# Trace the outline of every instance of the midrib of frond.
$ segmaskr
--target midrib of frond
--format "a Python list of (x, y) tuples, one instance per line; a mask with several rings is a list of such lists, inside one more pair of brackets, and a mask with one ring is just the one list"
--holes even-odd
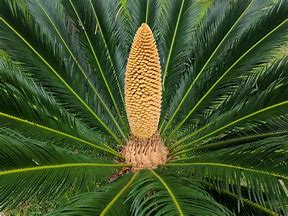
[(70, 134), (64, 133), (64, 132), (53, 129), (46, 126), (41, 125), (24, 119), (17, 117), (4, 113), (0, 112), (0, 118), (1, 116), (5, 118), (12, 119), (12, 120), (27, 124), (33, 127), (39, 128), (50, 132), (53, 133), (55, 133), (64, 137), (66, 137), (77, 141), (86, 145), (88, 145), (92, 147), (109, 153), (114, 155), (118, 157), (122, 157), (121, 154), (120, 154), (113, 149), (107, 146), (108, 147), (102, 147), (86, 140), (84, 140), (78, 137), (76, 137)]
[(256, 43), (251, 47), (234, 62), (223, 74), (209, 89), (205, 94), (196, 104), (193, 108), (186, 116), (173, 130), (169, 135), (169, 137), (170, 137), (175, 134), (175, 133), (186, 121), (194, 112), (200, 105), (205, 99), (213, 90), (224, 78), (243, 58), (247, 55), (256, 47), (260, 44), (267, 38), (271, 35), (287, 22), (287, 19), (286, 19), (270, 31)]
[(149, 24), (148, 23), (149, 9), (149, 0), (146, 0), (146, 8), (145, 19), (145, 23)]
[(34, 167), (29, 167), (17, 169), (13, 169), (9, 170), (0, 171), (0, 176), (13, 174), (20, 173), (25, 173), (29, 172), (46, 170), (59, 169), (75, 167), (83, 168), (88, 167), (121, 167), (130, 166), (126, 164), (109, 164), (91, 163), (66, 163), (64, 164), (47, 165)]
[[(271, 176), (282, 179), (288, 180), (288, 176), (286, 176), (278, 174), (271, 172), (264, 171), (251, 168), (244, 167), (242, 166), (238, 166), (230, 164), (221, 163), (205, 162), (194, 162), (190, 163), (170, 163), (162, 165), (162, 166), (169, 167), (178, 167), (197, 166), (206, 166), (204, 167), (211, 166), (225, 168), (230, 168), (235, 169), (241, 171), (245, 171), (262, 174), (263, 175)], [(193, 159), (191, 158), (187, 158), (183, 160)]]
[(171, 57), (173, 50), (176, 37), (178, 28), (182, 14), (183, 9), (185, 1), (186, 0), (182, 0), (181, 6), (179, 12), (177, 19), (175, 28), (174, 30), (172, 39), (167, 59), (165, 66), (165, 68), (163, 74), (163, 89), (165, 92), (165, 82), (168, 71), (169, 66)]
[(122, 196), (125, 191), (129, 188), (136, 178), (138, 176), (139, 172), (138, 172), (134, 173), (134, 174), (129, 181), (115, 196), (108, 204), (103, 210), (100, 215), (100, 216), (104, 216), (113, 206), (118, 199)]
[(0, 17), (0, 20), (11, 30), (30, 48), (44, 63), (57, 77), (64, 85), (79, 101), (96, 119), (110, 134), (120, 145), (122, 143), (116, 135), (103, 121), (89, 106), (86, 102), (83, 101), (83, 100), (72, 88), (59, 74), (44, 58), (22, 35), (18, 32), (2, 17)]
[[(219, 147), (219, 148), (223, 148), (227, 146), (229, 146), (233, 144), (237, 145), (239, 143), (247, 142), (252, 141), (256, 139), (262, 139), (268, 137), (280, 136), (283, 135), (288, 134), (288, 130), (282, 130), (280, 131), (264, 133), (257, 134), (244, 137), (240, 137), (228, 140), (211, 143), (195, 147), (192, 148), (188, 150), (184, 150), (179, 152), (179, 154), (183, 154), (189, 152), (197, 151), (202, 150), (207, 150)], [(178, 159), (176, 160), (172, 160), (175, 161), (180, 160)]]
[[(177, 149), (177, 151), (172, 152), (171, 156), (172, 155), (179, 155), (179, 151), (180, 151), (189, 147), (195, 143), (200, 141), (216, 133), (225, 129), (238, 123), (242, 121), (250, 118), (254, 116), (262, 113), (268, 111), (272, 110), (271, 109), (286, 105), (288, 104), (288, 100), (287, 100), (280, 103), (278, 103), (268, 107), (266, 107), (262, 109), (249, 114), (231, 122), (199, 138), (193, 141), (187, 145), (181, 147)], [(197, 131), (183, 138), (177, 142), (173, 145), (175, 147), (182, 143), (191, 137), (195, 135), (199, 132), (208, 127), (203, 127)]]
[(176, 197), (170, 188), (161, 176), (158, 175), (154, 170), (150, 169), (150, 170), (157, 179), (158, 177), (158, 179), (162, 184), (165, 188), (169, 194), (178, 212), (180, 216), (184, 216), (183, 212), (178, 202)]
[[(41, 9), (44, 13), (47, 18), (55, 30), (60, 39), (64, 45), (66, 49), (69, 53), (73, 60), (76, 64), (87, 81), (89, 85), (104, 107), (111, 118), (124, 139), (127, 139), (118, 123), (117, 122), (115, 118), (112, 114), (110, 110), (105, 103), (95, 87), (90, 80), (82, 67), (79, 63), (75, 56), (69, 47), (61, 34), (53, 21), (46, 10), (44, 8), (39, 1), (40, 0), (36, 0), (36, 1)], [(105, 78), (104, 81), (107, 86), (107, 88), (109, 92), (119, 117), (120, 120), (121, 118), (121, 116), (119, 110), (112, 94), (111, 93), (110, 89), (106, 80)], [(102, 75), (103, 71), (102, 68), (100, 66), (99, 62), (97, 61), (99, 69), (100, 69)], [(90, 41), (89, 39), (89, 43), (90, 45)], [(94, 51), (93, 49), (93, 53), (95, 53)]]
[(179, 103), (173, 114), (170, 118), (165, 127), (162, 131), (162, 129), (164, 126), (164, 121), (160, 128), (161, 134), (164, 134), (172, 122), (178, 112), (195, 84), (202, 74), (219, 49), (226, 40), (226, 39), (230, 34), (235, 27), (246, 13), (252, 4), (253, 0), (252, 0), (245, 10), (243, 11), (235, 22), (219, 43), (208, 59), (200, 70), (198, 74), (195, 79), (190, 86)]

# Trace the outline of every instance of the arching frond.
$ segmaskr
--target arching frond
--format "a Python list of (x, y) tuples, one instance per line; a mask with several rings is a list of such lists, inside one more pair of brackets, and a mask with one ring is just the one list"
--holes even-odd
[(222, 206), (215, 202), (209, 194), (205, 192), (197, 180), (193, 181), (183, 178), (177, 178), (163, 174), (165, 173), (152, 170), (142, 173), (136, 181), (130, 193), (130, 198), (132, 201), (132, 210), (133, 214), (141, 216), (142, 215), (214, 215), (227, 215), (228, 211)]
[[(68, 109), (74, 112), (92, 127), (96, 127), (104, 133), (111, 135), (119, 144), (121, 141), (117, 135), (112, 122), (110, 121), (115, 121), (110, 109), (100, 101), (95, 98), (95, 92), (93, 92), (87, 83), (87, 77), (93, 81), (93, 85), (96, 86), (92, 73), (87, 76), (76, 70), (78, 64), (75, 65), (75, 61), (67, 52), (63, 46), (56, 45), (54, 37), (48, 34), (44, 31), (40, 31), (41, 26), (32, 18), (22, 1), (11, 1), (1, 1), (0, 10), (0, 48), (6, 49), (13, 58), (22, 63), (20, 67), (32, 74), (34, 78), (50, 91), (58, 101)], [(26, 53), (24, 56), (22, 52)]]
[(252, 200), (276, 212), (287, 212), (286, 205), (288, 197), (287, 190), (288, 179), (287, 160), (288, 162), (287, 154), (288, 140), (286, 135), (281, 137), (268, 138), (261, 141), (248, 143), (234, 147), (216, 151), (201, 154), (197, 156), (189, 157), (177, 160), (164, 166), (171, 168), (180, 168), (182, 176), (189, 173), (194, 177), (192, 178), (198, 177), (211, 182), (217, 188), (227, 190), (237, 194), (240, 200), (242, 196), (242, 186), (248, 189), (248, 193), (247, 197)]
[(170, 109), (172, 96), (175, 95), (175, 89), (179, 88), (182, 79), (186, 74), (188, 65), (190, 64), (190, 56), (192, 49), (193, 42), (195, 38), (197, 27), (200, 23), (208, 7), (211, 5), (212, 1), (206, 1), (168, 0), (161, 3), (161, 9), (158, 20), (159, 37), (156, 40), (159, 47), (160, 57), (161, 55), (163, 89), (164, 89), (162, 110), (163, 110), (161, 129), (162, 129), (168, 114), (167, 113)]
[[(113, 113), (108, 110), (113, 108), (108, 106), (102, 99), (103, 96), (108, 95), (120, 121), (124, 124), (124, 122), (122, 118), (124, 113), (124, 104), (123, 93), (119, 81), (120, 73), (116, 67), (115, 63), (117, 44), (113, 43), (108, 40), (108, 33), (110, 37), (115, 37), (117, 43), (117, 30), (112, 26), (116, 22), (111, 17), (111, 13), (115, 16), (116, 11), (115, 10), (118, 6), (108, 2), (106, 3), (92, 0), (84, 2), (82, 1), (69, 1), (62, 1), (66, 13), (74, 29), (74, 35), (77, 39), (87, 60), (86, 64), (89, 64), (92, 70), (92, 75), (96, 77), (96, 85), (101, 91), (95, 95), (99, 98), (113, 121), (124, 138), (125, 135), (118, 123), (114, 118)], [(57, 13), (54, 13), (53, 17), (57, 17)], [(104, 25), (105, 22), (110, 24), (108, 25)], [(125, 62), (118, 62), (123, 64)], [(118, 60), (122, 60), (119, 57)]]
[[(187, 89), (187, 100), (182, 100), (178, 105), (183, 105), (181, 111), (181, 116), (178, 116), (178, 122), (169, 136), (173, 136), (180, 127), (189, 122), (192, 127), (198, 127), (209, 123), (204, 119), (209, 119), (209, 116), (218, 109), (221, 104), (231, 96), (234, 92), (242, 90), (239, 84), (250, 74), (272, 63), (277, 59), (282, 58), (283, 54), (279, 56), (279, 50), (284, 47), (287, 47), (287, 13), (288, 9), (286, 3), (280, 1), (269, 8), (270, 9), (261, 11), (265, 16), (255, 20), (250, 26), (250, 28), (230, 38), (218, 54), (203, 73), (199, 80), (193, 82), (191, 89)], [(188, 92), (191, 92), (190, 96), (188, 98)], [(272, 21), (270, 20), (277, 20), (277, 22)]]
[[(227, 110), (225, 110), (225, 103), (223, 106), (224, 111), (220, 111), (210, 118), (210, 122), (201, 128), (181, 139), (173, 145), (177, 146), (190, 139), (192, 143), (185, 145), (184, 143), (180, 149), (188, 148), (206, 138), (212, 138), (218, 136), (222, 137), (228, 134), (237, 134), (242, 136), (266, 132), (271, 132), (279, 130), (285, 130), (287, 127), (287, 98), (285, 93), (287, 90), (287, 78), (288, 58), (286, 57), (276, 62), (259, 74), (249, 76), (246, 81), (242, 86), (243, 91), (241, 91), (232, 96), (231, 102), (227, 102)], [(232, 101), (238, 101), (235, 105)]]
[(245, 143), (256, 141), (271, 137), (275, 137), (279, 136), (286, 135), (288, 134), (288, 130), (286, 129), (280, 130), (282, 129), (270, 132), (264, 132), (252, 135), (248, 135), (246, 136), (233, 138), (221, 139), (219, 141), (211, 142), (201, 145), (196, 145), (186, 150), (180, 151), (179, 154), (184, 153), (184, 151), (186, 155), (191, 155), (199, 153), (214, 151), (216, 150), (223, 149), (235, 146), (238, 146)]
[[(212, 195), (215, 200), (229, 209), (233, 212), (234, 215), (252, 216), (274, 216), (278, 215), (278, 214), (263, 206), (243, 197), (239, 199), (238, 195), (223, 189), (220, 190), (211, 184), (205, 182), (204, 184), (210, 195)], [(243, 193), (242, 196), (244, 196)]]
[[(221, 46), (242, 17), (245, 15), (250, 6), (249, 1), (239, 2), (234, 3), (236, 4), (229, 4), (229, 1), (219, 1), (219, 2), (212, 4), (209, 8), (203, 19), (197, 27), (195, 32), (194, 41), (191, 41), (192, 51), (191, 49), (189, 53), (189, 57), (192, 57), (190, 61), (195, 64), (189, 69), (192, 70), (193, 68), (193, 74), (187, 73), (183, 78), (180, 83), (179, 88), (176, 92), (176, 94), (172, 94), (173, 98), (167, 111), (166, 117), (168, 120), (168, 122), (163, 122), (161, 126), (162, 132), (165, 132), (173, 121), (174, 118), (180, 109), (182, 105), (186, 99), (193, 86), (199, 78), (199, 77), (212, 59), (218, 51)], [(195, 100), (193, 97), (189, 97), (190, 101)], [(187, 64), (191, 64), (189, 61)], [(185, 66), (188, 67), (189, 65)]]
[(8, 126), (30, 137), (33, 137), (44, 141), (48, 140), (57, 144), (62, 144), (62, 147), (75, 149), (106, 150), (111, 153), (115, 154), (116, 152), (109, 147), (105, 146), (103, 137), (101, 133), (93, 132), (71, 114), (58, 104), (52, 95), (48, 95), (43, 88), (37, 86), (31, 78), (21, 72), (16, 64), (9, 60), (2, 59), (0, 63), (0, 113), (1, 125)]
[(125, 164), (115, 164), (109, 159), (97, 159), (73, 155), (58, 148), (52, 145), (26, 138), (12, 131), (1, 129), (0, 138), (0, 145), (1, 149), (0, 158), (0, 209), (2, 210), (6, 207), (14, 207), (26, 201), (38, 199), (38, 201), (50, 199), (57, 197), (73, 188), (76, 191), (91, 189), (102, 183), (121, 167), (125, 166)]
[(87, 216), (96, 214), (101, 216), (108, 215), (130, 216), (130, 202), (126, 200), (128, 193), (131, 189), (131, 186), (138, 174), (139, 173), (134, 174), (130, 174), (115, 182), (114, 182), (95, 191), (81, 194), (74, 198), (72, 198), (70, 202), (64, 207), (51, 213), (47, 214), (47, 216), (59, 215), (63, 214), (68, 215), (87, 215)]

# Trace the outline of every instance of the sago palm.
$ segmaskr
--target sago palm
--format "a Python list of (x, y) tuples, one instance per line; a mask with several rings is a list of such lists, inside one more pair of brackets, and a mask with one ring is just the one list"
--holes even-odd
[[(21, 205), (42, 205), (44, 210), (38, 214), (61, 215), (172, 215), (287, 215), (288, 177), (288, 0), (146, 0), (0, 0), (0, 9), (0, 148), (0, 208), (2, 212), (19, 211)], [(30, 211), (29, 215), (37, 214)]]

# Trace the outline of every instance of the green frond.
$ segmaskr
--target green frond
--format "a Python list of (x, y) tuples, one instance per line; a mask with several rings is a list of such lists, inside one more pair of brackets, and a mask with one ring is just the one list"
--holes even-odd
[(196, 154), (200, 153), (213, 151), (217, 150), (231, 147), (240, 145), (249, 142), (260, 140), (271, 137), (275, 137), (279, 136), (286, 135), (288, 134), (288, 129), (283, 129), (285, 130), (279, 130), (267, 132), (262, 132), (257, 134), (251, 135), (246, 135), (242, 137), (233, 138), (221, 139), (218, 141), (207, 143), (203, 145), (194, 145), (196, 146), (179, 152), (185, 152), (186, 155)]
[(113, 173), (126, 165), (113, 163), (110, 159), (98, 159), (79, 156), (67, 152), (48, 143), (41, 142), (26, 138), (14, 132), (5, 130), (1, 130), (0, 137), (0, 145), (1, 149), (0, 158), (0, 209), (2, 210), (6, 207), (14, 207), (26, 201), (38, 199), (38, 201), (51, 199), (57, 197), (71, 189), (75, 190), (75, 192), (85, 190), (90, 190), (105, 182)]
[(212, 195), (215, 200), (229, 209), (233, 212), (234, 215), (249, 216), (253, 215), (254, 216), (275, 216), (279, 215), (275, 212), (274, 212), (267, 208), (263, 207), (263, 206), (251, 201), (251, 200), (243, 198), (239, 199), (237, 195), (228, 191), (222, 189), (220, 190), (215, 188), (212, 184), (206, 183), (204, 183), (205, 187), (208, 191), (210, 195)]
[(171, 105), (172, 97), (175, 93), (175, 89), (180, 88), (181, 81), (187, 72), (187, 68), (190, 62), (190, 57), (192, 50), (193, 42), (196, 36), (197, 26), (199, 25), (212, 1), (207, 1), (167, 0), (162, 3), (161, 5), (159, 18), (157, 19), (159, 35), (158, 39), (156, 38), (161, 58), (162, 71), (163, 89), (164, 89), (163, 96), (161, 124), (161, 128), (162, 130), (164, 125)]
[(183, 158), (166, 165), (167, 167), (181, 170), (182, 175), (189, 173), (195, 178), (196, 177), (209, 181), (218, 188), (227, 190), (237, 194), (240, 200), (242, 196), (242, 186), (248, 189), (248, 198), (259, 204), (276, 212), (287, 212), (286, 207), (288, 196), (287, 192), (288, 176), (287, 164), (288, 158), (287, 156), (288, 146), (287, 136), (269, 138), (259, 141), (243, 144), (238, 146), (216, 151), (201, 154), (196, 156), (188, 157), (183, 156)]
[(96, 127), (104, 133), (111, 135), (118, 143), (122, 143), (115, 132), (113, 124), (108, 117), (113, 116), (110, 109), (98, 100), (95, 99), (95, 93), (92, 91), (87, 83), (87, 77), (93, 78), (92, 72), (86, 77), (80, 72), (76, 70), (77, 66), (72, 58), (67, 53), (65, 47), (56, 45), (55, 39), (44, 31), (41, 31), (40, 28), (46, 28), (39, 25), (32, 17), (26, 7), (19, 7), (21, 1), (1, 1), (0, 10), (0, 48), (6, 49), (11, 56), (20, 63), (23, 70), (27, 71), (40, 83), (50, 91), (64, 107), (75, 113), (92, 127)]
[(130, 198), (132, 202), (131, 209), (134, 215), (158, 215), (227, 215), (228, 211), (224, 207), (220, 205), (202, 188), (198, 180), (192, 181), (182, 177), (177, 178), (172, 176), (166, 175), (164, 173), (151, 170), (146, 172), (140, 173), (140, 175), (137, 179), (130, 193)]
[[(53, 97), (52, 95), (47, 94), (43, 88), (36, 85), (34, 81), (26, 74), (21, 73), (17, 65), (8, 59), (0, 59), (0, 113), (1, 125), (15, 129), (24, 134), (44, 141), (48, 140), (57, 144), (62, 144), (62, 147), (66, 148), (77, 149), (103, 150), (107, 149), (109, 153), (118, 153), (106, 146), (105, 146), (103, 137), (101, 133), (93, 132), (82, 123), (60, 106)], [(105, 141), (110, 141), (109, 139)]]
[[(90, 0), (83, 3), (83, 1), (63, 1), (64, 10), (62, 13), (70, 17), (66, 18), (69, 19), (74, 30), (73, 36), (77, 39), (77, 43), (81, 45), (80, 47), (83, 54), (87, 60), (85, 63), (90, 65), (92, 72), (92, 76), (96, 77), (96, 83), (90, 83), (95, 93), (103, 105), (123, 137), (125, 137), (124, 133), (110, 110), (112, 107), (108, 107), (106, 102), (102, 98), (102, 96), (109, 95), (107, 100), (112, 102), (107, 104), (112, 104), (118, 116), (118, 118), (123, 124), (124, 106), (123, 93), (120, 86), (119, 79), (119, 71), (115, 67), (115, 59), (116, 57), (114, 53), (117, 49), (116, 44), (111, 42), (108, 45), (108, 33), (111, 37), (117, 34), (116, 29), (112, 27), (115, 20), (111, 19), (111, 14), (114, 11), (109, 12), (112, 4)], [(52, 17), (59, 17), (58, 13), (53, 10), (51, 12)], [(65, 25), (65, 20), (62, 20), (62, 26)], [(95, 86), (102, 90), (98, 92)], [(74, 42), (70, 40), (70, 44)], [(113, 6), (117, 8), (117, 5)], [(67, 28), (65, 32), (67, 33)]]
[(106, 186), (102, 187), (95, 191), (81, 194), (74, 198), (72, 198), (66, 206), (60, 208), (60, 209), (46, 215), (52, 216), (55, 215), (55, 216), (63, 214), (68, 215), (103, 215), (117, 215), (130, 216), (130, 202), (126, 200), (131, 185), (134, 181), (138, 174), (139, 173), (130, 174)]
[[(243, 91), (238, 91), (233, 95), (231, 96), (231, 100), (223, 104), (221, 111), (220, 110), (209, 118), (207, 124), (179, 140), (173, 145), (175, 147), (181, 145), (181, 147), (177, 150), (187, 148), (198, 143), (206, 138), (213, 139), (230, 135), (239, 136), (244, 137), (248, 135), (254, 135), (258, 133), (286, 130), (287, 128), (287, 109), (288, 99), (285, 92), (287, 91), (287, 78), (288, 58), (287, 56), (275, 62), (257, 74), (252, 74), (246, 78), (246, 81), (240, 86)], [(185, 143), (188, 139), (190, 143), (186, 145), (181, 143)]]
[[(186, 69), (186, 74), (180, 82), (179, 87), (173, 95), (173, 98), (170, 103), (166, 118), (168, 122), (163, 122), (161, 126), (161, 132), (164, 133), (173, 121), (189, 94), (193, 87), (208, 65), (220, 48), (239, 21), (246, 13), (250, 6), (249, 1), (233, 2), (236, 4), (229, 4), (229, 1), (219, 1), (211, 5), (208, 10), (203, 19), (197, 27), (195, 33), (192, 49), (189, 53), (191, 60), (187, 62), (186, 68), (190, 66), (190, 71)], [(190, 96), (189, 98), (190, 102), (195, 99)], [(191, 73), (193, 69), (193, 75)]]
[[(66, 17), (66, 19), (69, 19), (63, 11), (63, 7), (56, 1), (48, 4), (43, 1), (28, 1), (28, 5), (40, 26), (44, 26), (48, 29), (45, 30), (52, 35), (50, 36), (58, 36), (55, 38), (59, 38), (59, 44), (63, 43), (63, 47), (68, 51), (67, 56), (71, 56), (76, 65), (87, 80), (87, 82), (91, 88), (94, 93), (103, 105), (110, 111), (106, 104), (102, 98), (104, 94), (100, 95), (98, 91), (90, 79), (85, 71), (84, 66), (85, 62), (80, 60), (84, 58), (78, 53), (83, 53), (83, 51), (79, 51), (82, 47), (75, 47), (75, 44), (79, 44), (77, 40), (71, 40), (71, 35), (67, 29), (66, 25), (67, 20), (60, 18), (62, 17)], [(112, 96), (111, 90), (103, 73), (103, 69), (99, 62), (103, 63), (96, 55), (94, 48), (91, 43), (90, 37), (86, 34), (85, 34), (87, 41), (91, 45), (90, 48), (95, 58), (96, 59), (92, 59), (97, 62), (98, 70), (94, 69), (95, 70), (94, 74), (96, 75), (99, 73), (104, 82), (104, 86), (106, 86), (109, 94), (110, 94), (113, 104), (119, 116), (121, 115), (117, 104), (116, 103), (114, 96)], [(120, 131), (122, 131), (117, 122), (113, 119), (114, 122)], [(93, 28), (93, 35), (95, 35), (95, 26), (100, 25), (97, 23)], [(76, 33), (72, 36), (79, 39)], [(97, 79), (97, 87), (101, 84)], [(114, 91), (114, 95), (122, 91), (118, 91)], [(111, 69), (105, 69), (105, 71), (109, 71)], [(104, 50), (99, 48), (96, 50)], [(106, 47), (102, 44), (103, 48)], [(87, 23), (85, 20), (83, 23)], [(73, 47), (75, 51), (71, 49)], [(76, 26), (73, 27), (76, 28)], [(73, 30), (76, 31), (76, 29)], [(103, 34), (100, 35), (103, 36)]]
[[(169, 137), (173, 136), (178, 129), (186, 124), (186, 126), (191, 125), (195, 127), (202, 125), (208, 124), (207, 119), (217, 110), (222, 103), (229, 99), (234, 92), (242, 90), (239, 85), (248, 76), (257, 70), (264, 68), (283, 56), (279, 56), (279, 50), (284, 47), (287, 47), (287, 16), (288, 8), (286, 3), (280, 1), (269, 8), (269, 10), (263, 10), (264, 16), (250, 24), (248, 29), (237, 34), (232, 34), (233, 37), (228, 39), (226, 44), (224, 44), (220, 52), (210, 64), (208, 68), (204, 71), (202, 76), (197, 81), (197, 85), (192, 85), (196, 89), (187, 89), (187, 98), (190, 98), (183, 105), (181, 111), (181, 116), (178, 116), (178, 122), (172, 132), (169, 132)], [(192, 93), (188, 97), (188, 92)], [(205, 82), (205, 85), (200, 84)], [(249, 15), (254, 16), (253, 13)], [(276, 22), (271, 20), (277, 20)], [(195, 84), (195, 80), (192, 82)]]

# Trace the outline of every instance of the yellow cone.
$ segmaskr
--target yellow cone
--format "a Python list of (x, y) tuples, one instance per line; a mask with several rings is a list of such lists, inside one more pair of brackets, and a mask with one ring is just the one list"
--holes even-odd
[(139, 138), (150, 138), (157, 130), (160, 116), (161, 108), (162, 87), (161, 82), (161, 69), (158, 52), (152, 32), (147, 24), (143, 23), (137, 30), (130, 52), (125, 75), (125, 101), (129, 124), (133, 135)]

